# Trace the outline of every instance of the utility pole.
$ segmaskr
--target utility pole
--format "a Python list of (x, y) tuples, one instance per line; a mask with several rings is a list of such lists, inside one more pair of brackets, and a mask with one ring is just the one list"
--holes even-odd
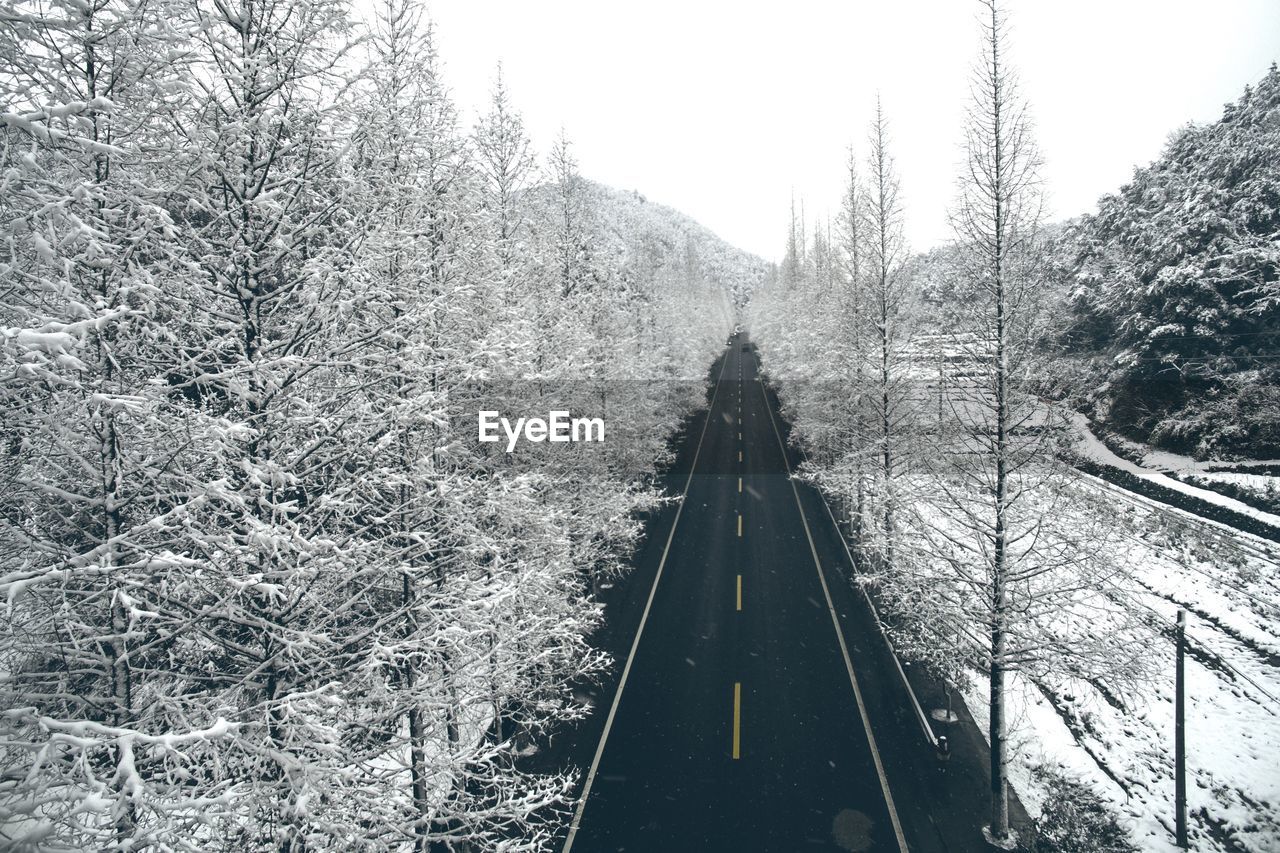
[(1185, 610), (1179, 609), (1177, 614), (1176, 633), (1175, 696), (1175, 838), (1177, 846), (1182, 849), (1188, 849), (1186, 780), (1185, 707), (1185, 691), (1184, 662), (1186, 615)]

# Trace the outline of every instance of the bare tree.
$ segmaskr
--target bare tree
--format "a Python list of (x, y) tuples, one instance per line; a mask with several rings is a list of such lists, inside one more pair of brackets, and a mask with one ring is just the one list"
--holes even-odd
[(587, 227), (584, 191), (576, 157), (573, 153), (571, 142), (563, 128), (552, 146), (549, 156), (549, 170), (556, 189), (555, 222), (552, 230), (559, 274), (562, 297), (581, 296), (588, 286), (591, 273), (589, 237)]
[(870, 382), (874, 390), (867, 400), (870, 407), (868, 445), (875, 450), (878, 462), (880, 538), (877, 549), (884, 571), (892, 572), (895, 531), (895, 476), (901, 463), (897, 457), (901, 430), (908, 415), (909, 399), (904, 377), (905, 311), (909, 282), (903, 271), (906, 253), (899, 180), (888, 144), (887, 124), (879, 98), (869, 135), (868, 172), (862, 212), (865, 241), (865, 268), (862, 275), (853, 280), (854, 287), (862, 292), (861, 332), (871, 343)]
[(867, 252), (865, 242), (865, 198), (854, 149), (851, 144), (848, 153), (846, 181), (838, 224), (839, 251), (844, 280), (838, 312), (842, 331), (834, 342), (834, 355), (843, 367), (838, 382), (845, 405), (841, 410), (840, 425), (845, 436), (845, 452), (852, 465), (847, 466), (847, 484), (837, 492), (852, 499), (848, 515), (855, 539), (860, 542), (865, 531), (866, 507), (866, 464), (864, 448), (866, 425), (864, 398), (866, 379), (864, 368), (868, 355), (865, 339), (858, 329), (866, 310), (864, 289), (860, 286)]
[(1018, 92), (1015, 75), (1003, 60), (1008, 27), (996, 0), (984, 0), (983, 55), (974, 70), (964, 134), (966, 158), (952, 220), (958, 239), (967, 247), (967, 277), (978, 294), (984, 295), (983, 359), (990, 396), (983, 394), (977, 476), (990, 481), (989, 526), (982, 531), (989, 540), (988, 567), (990, 585), (989, 738), (991, 753), (991, 835), (1001, 841), (1009, 836), (1006, 761), (1005, 679), (1009, 652), (1007, 641), (1009, 616), (1010, 542), (1011, 477), (1036, 455), (1035, 448), (1011, 446), (1010, 430), (1028, 417), (1013, 401), (1010, 372), (1019, 353), (1014, 349), (1015, 320), (1030, 298), (1031, 280), (1028, 267), (1042, 214), (1041, 159), (1030, 132), (1025, 103)]
[[(983, 54), (975, 69), (965, 129), (966, 158), (951, 216), (958, 243), (943, 262), (955, 323), (937, 346), (957, 363), (940, 395), (937, 428), (919, 432), (935, 437), (932, 469), (909, 474), (915, 498), (905, 510), (895, 571), (882, 573), (880, 594), (898, 648), (951, 680), (971, 669), (986, 670), (990, 756), (991, 816), (985, 832), (992, 844), (1009, 849), (1017, 843), (1009, 821), (1007, 767), (1010, 757), (1008, 694), (1081, 678), (1105, 682), (1114, 695), (1123, 695), (1142, 672), (1141, 645), (1123, 569), (1108, 556), (1110, 516), (1095, 494), (1061, 463), (1057, 446), (1065, 435), (1060, 412), (1038, 400), (1033, 388), (1045, 365), (1048, 315), (1040, 236), (1042, 201), (1040, 165), (1026, 110), (1004, 56), (1008, 30), (995, 0), (983, 0)], [(916, 406), (911, 416), (923, 423), (931, 406)]]
[(492, 92), (489, 112), (479, 119), (474, 132), (476, 165), (481, 175), (480, 199), (482, 205), (490, 220), (498, 264), (503, 275), (510, 275), (516, 259), (518, 237), (524, 225), (520, 196), (535, 179), (537, 174), (536, 161), (520, 113), (513, 107), (500, 64)]

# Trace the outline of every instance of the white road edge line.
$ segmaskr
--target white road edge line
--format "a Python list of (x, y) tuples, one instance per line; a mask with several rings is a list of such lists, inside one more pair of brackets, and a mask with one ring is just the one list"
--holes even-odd
[(708, 427), (712, 418), (720, 384), (729, 360), (727, 355), (714, 389), (704, 424), (677, 511), (667, 538), (655, 577), (631, 647), (608, 715), (579, 800), (562, 853), (570, 853), (605, 747), (629, 674), (665, 565), (674, 536), (680, 520)]
[(791, 470), (779, 428), (771, 410), (763, 382), (758, 380), (764, 402), (780, 448), (798, 509), (830, 615), (855, 696), (856, 701), (900, 852), (909, 853), (901, 825), (892, 796), (862, 695), (828, 587), (807, 521), (795, 482), (791, 477)]
[[(864, 600), (877, 624), (878, 630), (888, 649), (907, 692), (918, 720), (930, 745), (935, 747), (938, 742), (926, 715), (907, 676), (890, 638), (886, 634), (874, 604), (864, 586), (858, 585)], [(856, 571), (856, 563), (828, 501), (819, 489), (818, 495), (839, 537), (848, 559), (851, 570)]]

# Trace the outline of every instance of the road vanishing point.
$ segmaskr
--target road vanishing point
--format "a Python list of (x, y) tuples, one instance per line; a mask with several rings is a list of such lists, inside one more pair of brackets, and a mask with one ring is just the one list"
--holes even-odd
[(652, 520), (633, 572), (607, 607), (610, 626), (604, 642), (619, 663), (611, 681), (600, 687), (590, 719), (547, 753), (580, 769), (579, 800), (562, 838), (563, 853), (703, 851), (986, 851), (980, 830), (988, 809), (985, 743), (966, 715), (946, 732), (953, 745), (952, 760), (941, 770), (920, 707), (941, 704), (920, 685), (912, 692), (877, 625), (869, 604), (848, 581), (853, 567), (833, 516), (817, 491), (789, 476), (796, 460), (787, 449), (785, 425), (747, 336), (736, 335), (714, 369), (710, 406), (687, 433), (671, 482), (685, 491), (678, 505)]

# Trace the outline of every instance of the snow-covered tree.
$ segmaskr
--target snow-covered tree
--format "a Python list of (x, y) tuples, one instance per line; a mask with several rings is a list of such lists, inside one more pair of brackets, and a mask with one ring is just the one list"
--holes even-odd
[(190, 491), (182, 472), (198, 463), (199, 443), (211, 437), (172, 385), (177, 350), (167, 322), (183, 307), (169, 284), (183, 269), (169, 207), (185, 176), (165, 165), (177, 152), (166, 118), (185, 101), (187, 40), (179, 3), (96, 2), (77, 4), (20, 4), (0, 15), (0, 53), (4, 58), (3, 168), (4, 250), (0, 306), (0, 414), (7, 443), (0, 514), (0, 586), (8, 606), (0, 641), (3, 764), (12, 771), (0, 783), (0, 821), (4, 846), (22, 849), (142, 848), (174, 834), (195, 838), (208, 791), (188, 787), (188, 769), (234, 730), (216, 711), (195, 724), (172, 716), (171, 635), (153, 593), (190, 568), (168, 534), (201, 498)]
[[(1009, 846), (1006, 767), (1008, 756), (1007, 684), (1047, 686), (1090, 678), (1120, 696), (1144, 670), (1140, 633), (1128, 608), (1123, 569), (1107, 558), (1107, 511), (1057, 458), (1062, 416), (1035, 396), (1047, 362), (1044, 343), (1052, 330), (1040, 224), (1039, 160), (1022, 100), (1007, 62), (1005, 20), (994, 0), (984, 0), (984, 54), (975, 71), (965, 135), (967, 157), (952, 215), (957, 243), (908, 262), (902, 242), (897, 182), (887, 150), (882, 113), (873, 124), (865, 179), (851, 166), (841, 233), (847, 275), (844, 311), (818, 298), (820, 277), (804, 263), (786, 286), (760, 289), (751, 302), (752, 331), (808, 460), (801, 471), (834, 496), (853, 500), (851, 531), (865, 564), (857, 582), (868, 583), (896, 649), (950, 681), (986, 683), (990, 726), (993, 842)], [(866, 509), (875, 510), (875, 521), (862, 521)]]
[(563, 129), (553, 144), (549, 157), (548, 173), (555, 191), (555, 203), (551, 211), (551, 238), (562, 297), (583, 296), (592, 288), (592, 281), (595, 275), (591, 250), (589, 212), (577, 161), (570, 141)]
[(481, 117), (474, 130), (476, 164), (483, 178), (480, 191), (482, 208), (490, 221), (500, 270), (509, 276), (518, 261), (519, 244), (527, 235), (526, 213), (522, 201), (522, 195), (537, 178), (537, 163), (520, 114), (511, 101), (502, 70), (499, 65), (488, 112)]
[[(543, 849), (571, 778), (523, 772), (516, 758), (540, 732), (585, 713), (568, 689), (607, 663), (586, 641), (601, 615), (592, 584), (625, 569), (671, 435), (696, 405), (752, 265), (694, 226), (588, 183), (562, 140), (553, 151), (551, 183), (537, 185), (530, 144), (501, 79), (489, 112), (467, 136), (445, 88), (431, 29), (411, 0), (380, 0), (369, 33), (359, 33), (339, 0), (99, 0), (72, 4), (23, 3), (0, 14), (3, 254), (0, 258), (0, 584), (8, 618), (1, 620), (0, 845), (22, 849)], [(577, 458), (542, 451), (512, 456), (474, 445), (467, 414), (502, 391), (508, 401), (608, 407), (615, 430), (605, 453)]]
[(1280, 254), (1276, 253), (1280, 191), (1280, 72), (1275, 67), (1226, 109), (1218, 122), (1182, 127), (1171, 138), (1159, 160), (1135, 171), (1132, 180), (1117, 193), (1101, 198), (1097, 211), (1074, 224), (1062, 238), (1064, 276), (1074, 297), (1071, 322), (1062, 336), (1069, 351), (1086, 357), (1095, 387), (1086, 390), (1095, 419), (1137, 439), (1201, 457), (1243, 455), (1270, 459), (1280, 448), (1280, 388), (1276, 370), (1280, 332)]
[(478, 252), (484, 292), (489, 295), (495, 311), (505, 315), (493, 329), (499, 356), (498, 372), (513, 376), (529, 369), (537, 339), (535, 322), (537, 291), (528, 195), (538, 176), (537, 161), (521, 115), (512, 101), (502, 69), (499, 65), (488, 111), (478, 121), (472, 133), (482, 240)]
[(1057, 458), (1056, 445), (1063, 432), (1058, 411), (1043, 404), (1033, 392), (1043, 363), (1042, 344), (1049, 327), (1040, 227), (1043, 202), (1038, 156), (1025, 104), (1006, 56), (1008, 35), (1005, 17), (996, 0), (983, 0), (983, 53), (975, 70), (965, 128), (966, 159), (951, 216), (957, 239), (954, 274), (958, 299), (952, 345), (964, 360), (964, 377), (946, 386), (945, 428), (933, 432), (941, 440), (932, 457), (940, 462), (924, 487), (933, 493), (918, 500), (904, 545), (914, 570), (891, 575), (884, 593), (915, 648), (942, 660), (951, 655), (979, 663), (987, 679), (991, 783), (990, 837), (999, 845), (1011, 846), (1006, 769), (1009, 758), (1008, 687), (1011, 677), (1046, 678), (1090, 677), (1110, 681), (1118, 694), (1140, 666), (1137, 654), (1116, 654), (1112, 643), (1133, 628), (1124, 603), (1123, 569), (1107, 558), (1108, 517)]
[(865, 273), (851, 283), (863, 292), (857, 302), (862, 311), (856, 334), (870, 340), (868, 419), (870, 430), (865, 439), (876, 454), (880, 527), (875, 548), (885, 572), (892, 572), (896, 533), (895, 504), (900, 501), (898, 475), (906, 442), (903, 433), (912, 429), (912, 399), (908, 369), (908, 290), (910, 283), (905, 270), (906, 253), (898, 175), (888, 146), (887, 123), (879, 101), (868, 139), (867, 185), (863, 194), (861, 232), (866, 235), (865, 256), (859, 265)]

